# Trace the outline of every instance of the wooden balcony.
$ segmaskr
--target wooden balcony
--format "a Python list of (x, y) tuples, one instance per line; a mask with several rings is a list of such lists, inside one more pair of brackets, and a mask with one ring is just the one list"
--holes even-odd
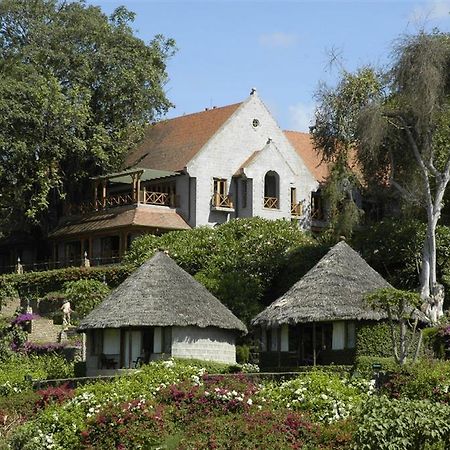
[[(73, 204), (66, 207), (65, 215), (83, 215), (92, 212), (127, 205), (137, 204), (138, 202), (131, 193), (125, 193), (123, 194), (113, 194), (109, 195), (103, 199), (98, 199), (94, 201), (85, 202), (80, 204)], [(170, 193), (148, 191), (142, 190), (139, 195), (139, 203), (144, 204), (162, 206), (174, 207), (178, 206), (178, 196)]]
[(146, 204), (175, 207), (178, 206), (178, 195), (161, 192), (143, 191), (142, 194), (142, 203)]
[(273, 209), (278, 209), (279, 207), (279, 201), (277, 197), (264, 197), (264, 208)]
[(234, 211), (233, 201), (232, 200), (232, 196), (229, 194), (221, 194), (217, 192), (213, 194), (213, 195), (211, 203), (211, 208), (212, 210), (221, 211), (228, 211), (226, 212)]
[(292, 203), (291, 206), (291, 215), (297, 217), (302, 215), (303, 211), (303, 209), (301, 203)]

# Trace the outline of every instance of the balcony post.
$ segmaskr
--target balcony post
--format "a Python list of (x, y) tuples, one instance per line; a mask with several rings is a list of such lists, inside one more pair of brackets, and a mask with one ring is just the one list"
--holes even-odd
[(102, 207), (105, 208), (106, 206), (107, 188), (106, 189), (107, 180), (102, 180)]

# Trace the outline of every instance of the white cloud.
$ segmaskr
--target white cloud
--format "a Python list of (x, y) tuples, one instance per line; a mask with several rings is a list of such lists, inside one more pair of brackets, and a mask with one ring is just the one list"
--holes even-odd
[(446, 18), (450, 18), (450, 0), (428, 0), (423, 4), (414, 8), (412, 12), (410, 17), (411, 21), (417, 24), (421, 25), (425, 22), (431, 20), (437, 20)]
[(297, 34), (292, 34), (281, 32), (274, 32), (272, 33), (263, 34), (259, 36), (259, 42), (263, 47), (274, 48), (287, 48), (293, 46), (297, 41)]
[(290, 124), (290, 128), (294, 130), (308, 132), (310, 127), (313, 123), (315, 107), (315, 103), (304, 103), (300, 102), (295, 105), (289, 106)]

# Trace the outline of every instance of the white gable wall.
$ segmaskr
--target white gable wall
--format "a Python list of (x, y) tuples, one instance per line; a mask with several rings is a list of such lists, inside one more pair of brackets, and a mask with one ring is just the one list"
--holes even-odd
[[(297, 172), (286, 179), (287, 174), (273, 163), (269, 170), (277, 171), (280, 176), (280, 195), (280, 199), (283, 204), (289, 203), (289, 212), (284, 205), (279, 211), (273, 211), (262, 209), (262, 198), (254, 197), (263, 191), (264, 178), (258, 173), (259, 179), (253, 179), (253, 214), (268, 218), (275, 218), (284, 217), (290, 220), (290, 194), (288, 186), (292, 181), (297, 188), (297, 201), (303, 200), (309, 205), (311, 191), (317, 189), (317, 183), (267, 109), (256, 94), (252, 94), (238, 109), (190, 162), (187, 168), (189, 175), (196, 178), (196, 198), (195, 225), (211, 225), (224, 222), (236, 216), (230, 213), (211, 211), (210, 207), (213, 190), (213, 178), (223, 178), (228, 180), (228, 186), (231, 194), (235, 188), (232, 177), (249, 157), (256, 151), (262, 150), (266, 146), (268, 138), (272, 139), (282, 158)], [(252, 126), (253, 119), (258, 119), (260, 125), (256, 128)], [(264, 167), (264, 175), (268, 171)], [(247, 211), (243, 216), (249, 215)]]

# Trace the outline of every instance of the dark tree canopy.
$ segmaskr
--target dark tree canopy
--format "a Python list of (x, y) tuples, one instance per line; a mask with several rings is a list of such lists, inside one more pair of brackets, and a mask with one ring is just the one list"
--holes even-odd
[(4, 234), (13, 229), (26, 230), (31, 226), (40, 226), (45, 231), (59, 201), (64, 198), (76, 199), (86, 187), (87, 177), (117, 169), (126, 151), (140, 139), (144, 126), (166, 112), (171, 105), (165, 94), (164, 87), (167, 80), (166, 61), (175, 51), (175, 42), (158, 34), (148, 45), (135, 36), (130, 26), (135, 16), (123, 7), (118, 8), (109, 18), (97, 7), (85, 5), (82, 1), (62, 2), (55, 0), (1, 0), (0, 8), (0, 231)]

